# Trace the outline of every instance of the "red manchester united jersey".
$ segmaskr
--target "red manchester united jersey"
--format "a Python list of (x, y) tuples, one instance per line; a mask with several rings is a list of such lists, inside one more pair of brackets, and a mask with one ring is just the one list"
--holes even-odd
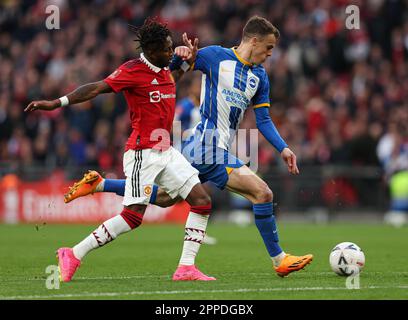
[(126, 150), (132, 149), (135, 150), (151, 148), (164, 150), (170, 147), (170, 133), (174, 117), (175, 107), (176, 89), (174, 80), (168, 68), (160, 68), (153, 65), (141, 54), (140, 59), (131, 60), (123, 64), (109, 76), (104, 81), (116, 92), (122, 91), (126, 99), (128, 106), (131, 120), (132, 132), (126, 144)]

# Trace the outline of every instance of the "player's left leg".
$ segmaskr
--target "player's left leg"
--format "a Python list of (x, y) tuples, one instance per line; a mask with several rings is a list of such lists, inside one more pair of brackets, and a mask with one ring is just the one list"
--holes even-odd
[[(183, 248), (178, 267), (174, 273), (172, 279), (175, 281), (183, 281), (199, 280), (204, 281), (217, 280), (213, 277), (211, 277), (204, 274), (195, 266), (195, 260), (201, 245), (205, 240), (206, 232), (209, 216), (211, 212), (211, 200), (200, 183), (196, 183), (185, 199), (191, 206), (189, 215), (186, 221)], [(195, 182), (186, 182), (191, 185)]]
[(195, 265), (195, 259), (205, 236), (208, 221), (211, 210), (211, 199), (201, 184), (198, 176), (199, 172), (194, 168), (191, 165), (181, 153), (174, 148), (170, 148), (167, 152), (170, 158), (165, 168), (156, 181), (161, 188), (172, 198), (179, 197), (186, 200), (191, 206), (190, 212), (186, 222), (183, 248), (181, 257), (177, 269), (173, 275), (173, 280), (177, 281), (184, 280), (200, 280), (204, 281), (215, 280), (215, 278), (207, 276), (197, 269)]
[(312, 261), (313, 256), (309, 254), (304, 256), (295, 256), (287, 254), (283, 251), (279, 244), (278, 232), (275, 219), (273, 207), (273, 194), (267, 184), (246, 166), (244, 165), (239, 168), (235, 168), (230, 172), (226, 186), (228, 190), (240, 194), (245, 197), (253, 203), (253, 209), (256, 225), (274, 265), (275, 270), (279, 276), (285, 276), (294, 271), (301, 270)]

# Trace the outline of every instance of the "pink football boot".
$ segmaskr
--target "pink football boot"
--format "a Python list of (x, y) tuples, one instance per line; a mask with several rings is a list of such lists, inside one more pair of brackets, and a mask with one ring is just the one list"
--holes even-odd
[(73, 249), (71, 248), (61, 248), (57, 250), (57, 254), (58, 264), (60, 276), (60, 281), (65, 282), (69, 282), (80, 265), (81, 264), (80, 260), (75, 257), (73, 253)]
[(195, 267), (195, 265), (179, 265), (177, 269), (173, 275), (173, 281), (192, 281), (196, 280), (203, 281), (209, 281), (216, 280), (216, 278), (208, 276), (204, 274)]

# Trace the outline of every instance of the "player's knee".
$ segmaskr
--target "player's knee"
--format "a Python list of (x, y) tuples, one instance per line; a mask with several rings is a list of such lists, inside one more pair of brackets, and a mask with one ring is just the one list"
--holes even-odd
[(196, 206), (200, 207), (202, 206), (207, 207), (211, 207), (211, 199), (210, 197), (202, 186), (203, 185), (197, 184), (192, 189), (186, 199), (190, 206)]
[(211, 207), (212, 205), (212, 201), (209, 195), (205, 194), (207, 195), (204, 195), (202, 200), (205, 206)]
[(273, 200), (273, 193), (266, 183), (264, 184), (263, 184), (257, 188), (255, 195), (255, 199), (256, 203), (265, 203), (272, 202)]
[(203, 215), (208, 215), (210, 214), (212, 209), (212, 205), (211, 198), (207, 195), (206, 194), (196, 200), (198, 201), (194, 203), (196, 204), (191, 204), (191, 212), (192, 212)]

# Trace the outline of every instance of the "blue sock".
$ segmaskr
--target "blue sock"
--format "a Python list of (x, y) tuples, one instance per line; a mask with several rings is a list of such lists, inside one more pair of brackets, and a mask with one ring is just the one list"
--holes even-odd
[(253, 205), (253, 209), (255, 217), (255, 223), (262, 237), (269, 254), (272, 257), (279, 255), (283, 251), (278, 243), (279, 241), (275, 219), (273, 212), (273, 203), (269, 202), (271, 203), (255, 204)]
[(103, 192), (113, 192), (117, 194), (117, 195), (124, 196), (125, 190), (126, 179), (105, 179)]
[[(124, 179), (105, 179), (103, 192), (113, 192), (117, 194), (117, 195), (124, 196), (126, 180)], [(149, 202), (149, 203), (154, 204), (156, 200), (157, 193), (158, 187), (157, 185), (153, 185), (152, 192)]]

